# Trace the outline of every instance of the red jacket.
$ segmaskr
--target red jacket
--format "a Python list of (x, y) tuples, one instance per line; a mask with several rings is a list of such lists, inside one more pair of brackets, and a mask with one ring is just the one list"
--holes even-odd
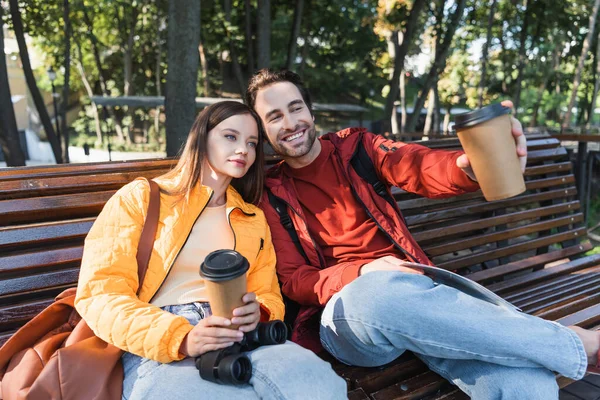
[[(360, 200), (383, 231), (400, 247), (409, 253), (420, 263), (432, 264), (410, 233), (397, 207), (393, 207), (373, 190), (372, 186), (358, 176), (350, 162), (357, 148), (357, 142), (361, 140), (381, 180), (390, 186), (396, 186), (406, 191), (430, 198), (444, 198), (476, 190), (480, 187), (456, 166), (456, 160), (463, 152), (457, 151), (433, 150), (420, 145), (389, 141), (381, 136), (372, 134), (361, 128), (349, 128), (336, 133), (328, 134), (318, 139), (331, 141), (335, 147), (333, 156), (341, 165)], [(358, 277), (359, 267), (342, 263), (326, 268), (322, 252), (308, 231), (302, 209), (298, 201), (292, 180), (280, 163), (269, 170), (267, 174), (266, 184), (269, 190), (288, 204), (288, 211), (310, 264), (306, 262), (292, 241), (289, 234), (281, 224), (277, 213), (271, 206), (265, 192), (260, 206), (264, 211), (270, 226), (277, 257), (277, 271), (284, 294), (302, 306), (294, 326), (293, 340), (314, 350), (318, 350), (318, 342), (314, 342), (314, 331), (316, 326), (308, 327), (307, 322), (322, 309), (329, 299), (346, 285)]]

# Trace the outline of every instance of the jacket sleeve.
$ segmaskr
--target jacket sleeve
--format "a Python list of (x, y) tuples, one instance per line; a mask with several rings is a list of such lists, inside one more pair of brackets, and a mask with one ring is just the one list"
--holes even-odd
[[(248, 275), (248, 291), (256, 293), (257, 299), (261, 306), (261, 320), (283, 320), (284, 316), (284, 305), (276, 273), (276, 258), (270, 231), (265, 219), (265, 238), (262, 249), (260, 249), (255, 265)], [(260, 215), (263, 219), (265, 217)]]
[(383, 180), (392, 186), (396, 186), (406, 191), (430, 198), (444, 198), (475, 191), (479, 189), (478, 183), (470, 179), (456, 164), (457, 158), (465, 152), (461, 151), (434, 150), (418, 144), (409, 144), (387, 140), (381, 136), (366, 132), (363, 137), (363, 142)]
[(184, 358), (179, 352), (180, 344), (193, 326), (183, 317), (174, 315), (137, 298), (138, 277), (136, 254), (146, 211), (141, 204), (147, 204), (148, 190), (136, 192), (142, 198), (134, 198), (134, 185), (146, 185), (137, 181), (124, 187), (108, 201), (86, 237), (75, 303), (76, 309), (98, 337), (124, 350), (143, 357), (165, 363)]
[(331, 297), (349, 283), (358, 277), (360, 268), (365, 263), (360, 261), (341, 263), (322, 269), (307, 263), (296, 247), (287, 231), (280, 223), (278, 214), (269, 203), (266, 194), (261, 203), (261, 207), (265, 213), (273, 236), (273, 243), (277, 258), (277, 271), (283, 293), (292, 300), (302, 305), (319, 305), (324, 306)]

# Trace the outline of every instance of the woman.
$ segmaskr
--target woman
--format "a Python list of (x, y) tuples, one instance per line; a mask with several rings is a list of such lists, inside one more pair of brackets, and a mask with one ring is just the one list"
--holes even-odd
[[(209, 351), (223, 349), (242, 339), (243, 333), (254, 329), (262, 316), (263, 320), (283, 319), (284, 308), (275, 272), (275, 255), (268, 226), (262, 212), (254, 204), (260, 199), (263, 181), (262, 126), (256, 114), (240, 102), (227, 101), (212, 105), (201, 112), (194, 123), (178, 163), (172, 171), (155, 179), (161, 189), (160, 216), (153, 251), (139, 297), (135, 295), (138, 288), (136, 253), (149, 198), (149, 187), (142, 179), (126, 184), (109, 200), (86, 238), (76, 301), (76, 309), (99, 337), (126, 351), (122, 358), (124, 369), (123, 399), (256, 398), (284, 399), (301, 398), (346, 398), (345, 382), (334, 373), (329, 365), (293, 343), (261, 347), (248, 354), (253, 366), (253, 374), (249, 385), (232, 387), (201, 380), (193, 359)], [(249, 260), (250, 268), (247, 274), (248, 292), (243, 298), (245, 305), (236, 309), (231, 320), (211, 315), (203, 282), (198, 273), (200, 264), (208, 253), (218, 249), (235, 249)], [(232, 324), (240, 325), (237, 330), (226, 328)]]

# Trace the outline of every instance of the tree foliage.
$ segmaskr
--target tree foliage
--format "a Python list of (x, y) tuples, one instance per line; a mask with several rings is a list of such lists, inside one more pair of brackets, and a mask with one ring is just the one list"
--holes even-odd
[[(519, 117), (524, 124), (542, 124), (559, 127), (564, 120), (571, 91), (576, 85), (572, 125), (599, 122), (592, 118), (598, 89), (598, 27), (584, 47), (594, 3), (588, 0), (466, 0), (463, 13), (458, 20), (450, 18), (460, 1), (422, 0), (303, 0), (299, 3), (280, 0), (202, 0), (200, 15), (200, 34), (201, 62), (196, 81), (190, 83), (198, 96), (240, 97), (245, 82), (256, 69), (259, 61), (273, 68), (288, 67), (302, 75), (316, 102), (357, 103), (371, 108), (369, 115), (373, 120), (385, 119), (384, 104), (397, 102), (399, 89), (390, 85), (396, 68), (392, 37), (406, 32), (413, 7), (420, 1), (423, 7), (415, 20), (412, 34), (404, 45), (405, 56), (399, 66), (406, 79), (407, 106), (413, 105), (425, 86), (435, 90), (441, 110), (459, 107), (472, 108), (511, 97), (518, 106)], [(19, 4), (25, 33), (34, 39), (35, 45), (45, 57), (43, 70), (36, 71), (38, 86), (45, 91), (51, 87), (44, 71), (51, 65), (60, 73), (56, 82), (60, 93), (64, 83), (66, 54), (70, 54), (70, 106), (83, 105), (79, 117), (70, 127), (73, 142), (91, 141), (100, 144), (101, 133), (111, 132), (113, 143), (129, 146), (133, 143), (164, 148), (164, 117), (159, 110), (116, 108), (112, 110), (94, 110), (89, 99), (89, 94), (114, 96), (131, 95), (157, 96), (165, 94), (169, 68), (167, 38), (169, 14), (168, 0), (69, 0), (72, 33), (70, 53), (65, 51), (63, 1), (28, 0)], [(270, 43), (265, 41), (260, 29), (270, 25)], [(586, 56), (581, 68), (579, 83), (575, 80), (582, 51)], [(435, 43), (449, 47), (435, 59)], [(4, 23), (12, 30), (12, 22), (5, 9)]]

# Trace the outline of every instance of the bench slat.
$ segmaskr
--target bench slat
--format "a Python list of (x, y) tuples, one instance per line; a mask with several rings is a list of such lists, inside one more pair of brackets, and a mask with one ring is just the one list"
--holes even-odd
[(62, 222), (56, 222), (24, 226), (17, 226), (6, 228), (0, 228), (0, 250), (5, 250), (18, 247), (20, 249), (57, 243), (66, 241), (81, 240), (82, 242), (95, 220), (95, 216), (78, 220)]
[(550, 305), (538, 310), (533, 314), (541, 318), (555, 320), (561, 317), (568, 315), (585, 308), (592, 306), (600, 301), (600, 292), (594, 289), (593, 293), (585, 293), (578, 295), (572, 295), (555, 305)]
[(22, 293), (32, 294), (44, 290), (61, 288), (65, 288), (76, 285), (79, 274), (79, 267), (66, 270), (46, 273), (42, 276), (29, 276), (0, 281), (0, 302), (4, 301), (9, 295), (24, 294)]
[(489, 212), (509, 207), (544, 201), (555, 200), (564, 198), (570, 201), (577, 194), (576, 187), (568, 187), (568, 188), (553, 190), (541, 193), (525, 195), (504, 200), (486, 203), (469, 204), (459, 208), (410, 216), (405, 218), (409, 226), (413, 226), (466, 215), (476, 215), (480, 213)]
[(435, 246), (426, 246), (423, 248), (427, 254), (434, 257), (482, 245), (515, 238), (526, 235), (564, 226), (568, 226), (574, 223), (583, 222), (583, 213), (576, 214), (535, 223), (511, 229), (481, 235), (477, 235), (468, 239), (464, 238), (450, 242)]
[(83, 252), (83, 246), (75, 246), (64, 248), (38, 251), (10, 256), (0, 257), (0, 276), (5, 277), (17, 274), (26, 274), (35, 269), (43, 269), (47, 271), (61, 266), (80, 263)]
[(465, 257), (456, 258), (450, 261), (441, 262), (436, 266), (446, 269), (453, 270), (468, 267), (486, 261), (492, 260), (518, 253), (526, 252), (526, 251), (548, 246), (552, 244), (557, 243), (584, 236), (586, 232), (585, 228), (580, 228), (565, 232), (536, 239), (525, 242), (507, 246), (500, 249), (486, 251)]
[(1, 218), (5, 225), (21, 224), (30, 222), (51, 221), (84, 217), (96, 216), (101, 210), (106, 202), (116, 192), (112, 190), (110, 191), (97, 192), (92, 195), (86, 193), (52, 196), (47, 197), (9, 200), (4, 200), (0, 201)]
[(117, 162), (119, 161), (106, 162), (71, 164), (18, 167), (0, 169), (0, 182), (14, 180), (24, 180), (37, 178), (65, 176), (88, 175), (107, 173), (114, 173), (134, 171), (142, 171), (156, 169), (169, 169), (176, 163), (176, 159), (170, 158), (152, 159)]
[(566, 172), (570, 172), (572, 168), (572, 165), (570, 161), (565, 161), (565, 162), (549, 164), (550, 165), (543, 165), (533, 166), (527, 167), (524, 176), (534, 176), (547, 174), (551, 173)]
[(598, 272), (594, 266), (593, 268), (558, 277), (548, 281), (526, 287), (527, 289), (512, 293), (503, 297), (507, 300), (520, 305), (534, 304), (541, 298), (561, 290), (570, 290), (574, 287), (578, 287), (583, 284), (584, 286), (588, 282), (592, 282), (596, 280), (600, 281), (600, 274), (591, 274), (594, 272)]
[(542, 217), (575, 211), (579, 209), (579, 201), (571, 202), (548, 206), (530, 210), (521, 211), (517, 211), (507, 214), (487, 218), (479, 219), (473, 222), (461, 223), (415, 233), (413, 237), (422, 245), (434, 239), (438, 239), (491, 227), (532, 219), (538, 217)]
[(166, 172), (166, 169), (154, 169), (146, 171), (137, 171), (117, 173), (101, 175), (102, 174), (75, 176), (69, 177), (47, 178), (42, 179), (38, 178), (0, 183), (0, 200), (54, 195), (58, 194), (79, 193), (83, 192), (88, 193), (100, 191), (112, 190), (116, 191), (121, 187), (139, 177), (153, 178)]
[[(479, 271), (466, 275), (471, 279), (480, 283), (485, 283), (503, 276), (533, 268), (537, 268), (546, 264), (577, 255), (590, 250), (593, 247), (589, 241), (585, 243), (573, 246), (563, 249), (553, 251), (535, 256), (522, 260), (509, 263), (486, 270)], [(506, 289), (504, 290), (497, 286), (494, 291), (505, 296)]]
[[(443, 202), (438, 199), (418, 198), (399, 202), (399, 206), (401, 210), (419, 209), (422, 213), (424, 208), (433, 207), (439, 207), (442, 205), (453, 204), (455, 205), (461, 201), (477, 199), (483, 199), (483, 195), (480, 190), (479, 191), (465, 195), (453, 197), (457, 200), (447, 201)], [(544, 189), (558, 187), (575, 183), (575, 178), (573, 174), (564, 176), (549, 178), (545, 178), (526, 181), (526, 188), (528, 191), (538, 189)]]
[(558, 148), (551, 149), (528, 151), (528, 164), (532, 164), (545, 161), (551, 161), (556, 160), (563, 159), (567, 156), (567, 152), (566, 148), (562, 147), (556, 147)]
[(529, 285), (535, 284), (551, 278), (591, 267), (600, 264), (600, 254), (596, 254), (584, 257), (561, 264), (530, 273), (526, 275), (508, 280), (503, 282), (496, 283), (488, 286), (489, 289), (499, 294), (505, 294), (515, 290), (518, 290)]
[(3, 332), (8, 329), (14, 329), (23, 325), (48, 306), (53, 303), (53, 299), (45, 299), (41, 300), (37, 300), (26, 304), (19, 304), (7, 306), (0, 308), (0, 328)]
[(591, 329), (595, 325), (600, 324), (600, 304), (596, 304), (592, 306), (578, 311), (577, 312), (559, 319), (556, 321), (566, 326), (576, 325), (584, 327)]

